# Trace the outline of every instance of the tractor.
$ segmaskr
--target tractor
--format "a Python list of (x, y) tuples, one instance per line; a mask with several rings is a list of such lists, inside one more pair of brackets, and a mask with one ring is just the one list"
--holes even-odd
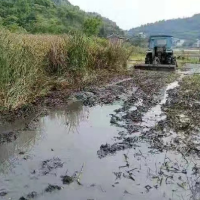
[(135, 65), (135, 68), (138, 69), (163, 69), (163, 68), (167, 69), (171, 69), (175, 70), (178, 66), (177, 65), (176, 57), (174, 56), (173, 49), (173, 37), (168, 35), (153, 35), (155, 36), (150, 36), (149, 40), (149, 44), (148, 49), (145, 60), (145, 64), (139, 64)]

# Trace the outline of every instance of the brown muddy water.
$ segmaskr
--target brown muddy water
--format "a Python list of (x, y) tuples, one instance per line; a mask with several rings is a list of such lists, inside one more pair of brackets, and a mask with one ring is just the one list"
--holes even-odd
[[(102, 156), (100, 151), (104, 146), (109, 145), (122, 144), (123, 139), (131, 137), (136, 138), (142, 133), (147, 132), (160, 121), (166, 118), (161, 108), (167, 101), (169, 90), (179, 86), (179, 82), (175, 81), (161, 89), (158, 99), (158, 103), (152, 106), (143, 114), (141, 122), (132, 122), (132, 125), (140, 128), (133, 134), (129, 135), (124, 127), (111, 124), (111, 116), (116, 114), (116, 110), (121, 108), (126, 98), (107, 105), (97, 105), (93, 107), (84, 106), (79, 102), (75, 102), (58, 110), (51, 110), (47, 116), (37, 118), (31, 117), (32, 120), (15, 122), (6, 127), (1, 126), (1, 132), (9, 132), (12, 138), (4, 140), (0, 147), (0, 199), (11, 199), (16, 200), (20, 199), (57, 200), (127, 200), (131, 199), (142, 200), (159, 200), (200, 199), (200, 179), (194, 172), (194, 166), (200, 166), (199, 158), (191, 156), (186, 159), (183, 155), (175, 151), (159, 151), (155, 148), (151, 148), (151, 143), (144, 140), (140, 139), (134, 145), (117, 149)], [(180, 73), (186, 75), (199, 72), (199, 66), (195, 65), (189, 65)], [(143, 105), (143, 99), (141, 99), (130, 106), (129, 111), (134, 111)], [(169, 143), (176, 133), (172, 132), (169, 137), (164, 137), (164, 142)], [(123, 117), (123, 112), (117, 115)], [(127, 123), (122, 121), (122, 124)]]

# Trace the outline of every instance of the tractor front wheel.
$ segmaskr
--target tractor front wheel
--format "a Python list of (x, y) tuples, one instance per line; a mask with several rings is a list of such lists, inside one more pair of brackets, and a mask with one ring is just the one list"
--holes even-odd
[(177, 68), (178, 66), (177, 62), (176, 57), (172, 57), (172, 65), (176, 65)]
[(147, 54), (145, 60), (145, 64), (152, 64), (152, 59), (150, 54)]

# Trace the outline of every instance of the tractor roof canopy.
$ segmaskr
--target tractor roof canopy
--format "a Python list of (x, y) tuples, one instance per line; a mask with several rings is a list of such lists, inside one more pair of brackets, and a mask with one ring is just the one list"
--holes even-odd
[(155, 47), (161, 47), (165, 46), (168, 50), (172, 49), (173, 42), (172, 39), (173, 37), (169, 35), (152, 35), (151, 37), (150, 35), (149, 42), (149, 48), (152, 49)]

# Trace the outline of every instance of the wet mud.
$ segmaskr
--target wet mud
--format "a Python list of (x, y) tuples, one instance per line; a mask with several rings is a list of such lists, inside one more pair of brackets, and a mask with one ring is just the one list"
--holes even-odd
[(109, 200), (114, 199), (124, 200), (135, 199), (163, 199), (171, 200), (188, 199), (196, 200), (200, 199), (200, 164), (199, 160), (200, 152), (199, 127), (198, 123), (200, 107), (198, 102), (199, 94), (187, 93), (190, 88), (186, 88), (186, 78), (198, 72), (198, 65), (189, 65), (175, 73), (169, 72), (135, 71), (132, 77), (124, 80), (118, 80), (114, 83), (99, 88), (95, 87), (89, 87), (83, 91), (74, 93), (68, 97), (69, 104), (55, 109), (51, 108), (40, 114), (31, 115), (25, 120), (20, 120), (1, 125), (0, 150), (0, 199), (37, 199), (41, 200), (48, 199), (87, 199)]

